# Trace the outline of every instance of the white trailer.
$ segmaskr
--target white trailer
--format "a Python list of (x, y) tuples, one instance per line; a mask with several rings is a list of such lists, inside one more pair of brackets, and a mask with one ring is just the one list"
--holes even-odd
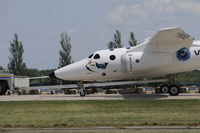
[(19, 88), (30, 87), (30, 81), (29, 77), (27, 77), (15, 76), (14, 79), (14, 88)]

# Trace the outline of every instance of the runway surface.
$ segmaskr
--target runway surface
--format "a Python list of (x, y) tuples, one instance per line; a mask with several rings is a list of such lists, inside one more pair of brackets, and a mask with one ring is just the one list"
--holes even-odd
[(187, 93), (183, 93), (178, 96), (171, 96), (167, 94), (130, 94), (121, 95), (119, 94), (101, 94), (103, 95), (98, 94), (86, 95), (85, 97), (81, 97), (78, 95), (16, 95), (4, 96), (0, 96), (0, 101), (27, 101), (50, 100), (127, 100), (125, 99), (129, 100), (146, 99), (163, 99), (161, 100), (168, 99), (200, 99), (200, 93), (191, 94)]

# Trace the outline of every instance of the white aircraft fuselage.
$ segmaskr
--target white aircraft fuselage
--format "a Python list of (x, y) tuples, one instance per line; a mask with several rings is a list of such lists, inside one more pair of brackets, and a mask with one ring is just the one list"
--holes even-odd
[(155, 36), (151, 38), (146, 40), (142, 43), (137, 46), (128, 48), (118, 48), (111, 50), (103, 50), (97, 51), (87, 58), (77, 62), (71, 64), (57, 70), (49, 76), (54, 77), (65, 80), (78, 81), (91, 81), (122, 80), (127, 80), (131, 79), (163, 77), (167, 76), (167, 75), (195, 70), (200, 68), (200, 41), (195, 41), (187, 34), (179, 28), (167, 28), (159, 31)]

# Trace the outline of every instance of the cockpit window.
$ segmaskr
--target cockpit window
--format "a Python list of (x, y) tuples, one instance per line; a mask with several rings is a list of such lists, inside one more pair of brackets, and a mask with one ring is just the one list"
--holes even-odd
[(95, 54), (91, 54), (88, 58), (93, 58), (91, 57)]
[(97, 53), (94, 57), (94, 59), (100, 59), (100, 55), (98, 54)]

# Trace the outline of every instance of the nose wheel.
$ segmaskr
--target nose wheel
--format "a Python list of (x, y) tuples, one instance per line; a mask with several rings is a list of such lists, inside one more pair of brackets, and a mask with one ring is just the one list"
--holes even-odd
[(83, 97), (87, 94), (83, 84), (83, 81), (79, 81), (81, 82), (78, 82), (78, 84), (80, 88), (80, 96)]
[(83, 97), (86, 95), (86, 91), (84, 90), (80, 90), (80, 96)]

